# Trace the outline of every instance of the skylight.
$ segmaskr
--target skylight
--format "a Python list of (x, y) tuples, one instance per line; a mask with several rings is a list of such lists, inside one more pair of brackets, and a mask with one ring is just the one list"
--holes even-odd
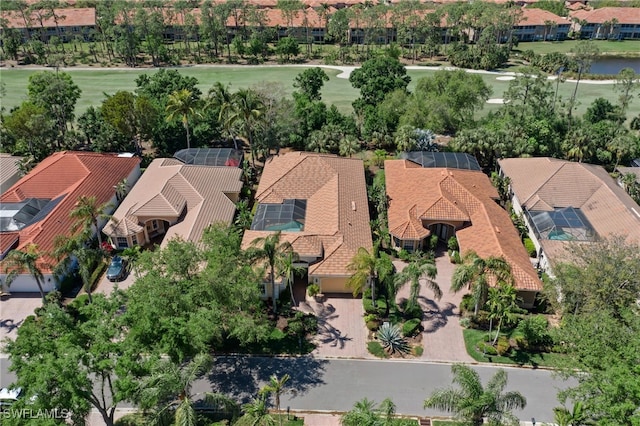
[(54, 200), (30, 198), (20, 202), (14, 203), (2, 203), (0, 206), (0, 232), (5, 232), (18, 231), (26, 227), (43, 219), (55, 206), (64, 197), (60, 197)]

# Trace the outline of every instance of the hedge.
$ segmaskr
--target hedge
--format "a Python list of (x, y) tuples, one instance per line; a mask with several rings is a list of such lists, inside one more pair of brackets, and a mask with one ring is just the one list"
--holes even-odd
[(405, 322), (402, 327), (402, 332), (403, 336), (408, 337), (414, 335), (419, 327), (420, 327), (421, 321), (420, 319), (415, 318)]

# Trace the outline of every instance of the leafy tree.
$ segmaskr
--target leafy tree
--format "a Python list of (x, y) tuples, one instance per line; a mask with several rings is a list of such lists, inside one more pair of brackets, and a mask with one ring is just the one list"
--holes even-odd
[(183, 89), (175, 92), (169, 95), (166, 107), (167, 115), (166, 120), (170, 122), (179, 117), (186, 131), (187, 145), (188, 150), (190, 147), (189, 118), (199, 114), (196, 109), (198, 102), (190, 91), (186, 89)]
[[(270, 377), (269, 382), (265, 386), (260, 389), (260, 393), (265, 396), (273, 395), (275, 404), (276, 411), (280, 413), (280, 399), (282, 395), (290, 391), (291, 391), (287, 386), (288, 381), (290, 380), (290, 376), (287, 374), (285, 374), (279, 378), (275, 374)], [(279, 418), (279, 424), (282, 425), (282, 415)]]
[(633, 97), (633, 92), (639, 85), (637, 81), (638, 77), (632, 68), (623, 68), (618, 74), (614, 88), (615, 91), (620, 93), (619, 98), (619, 103), (621, 114), (624, 116)]
[(361, 67), (353, 71), (348, 79), (355, 88), (360, 89), (361, 97), (353, 103), (356, 110), (362, 109), (366, 105), (370, 105), (374, 106), (383, 101), (386, 94), (390, 93), (397, 89), (406, 90), (411, 79), (406, 73), (406, 68), (396, 59), (385, 56), (381, 56), (364, 62)]
[(277, 266), (283, 263), (284, 259), (294, 249), (288, 241), (280, 242), (281, 234), (279, 231), (265, 237), (261, 237), (256, 239), (251, 242), (251, 248), (247, 254), (253, 263), (264, 262), (268, 268), (273, 306), (273, 311), (277, 313), (277, 300), (275, 290), (275, 281)]
[(107, 97), (101, 105), (100, 112), (106, 121), (129, 140), (134, 142), (135, 148), (139, 153), (140, 147), (140, 143), (142, 139), (152, 139), (153, 128), (158, 119), (159, 113), (152, 101), (145, 95), (136, 95), (131, 92), (125, 91), (119, 91), (112, 95)]
[(321, 94), (320, 92), (324, 84), (324, 82), (329, 81), (329, 77), (324, 70), (318, 67), (306, 69), (295, 77), (293, 85), (296, 88), (300, 89), (300, 93), (304, 94), (309, 99), (313, 101), (321, 100)]
[(485, 416), (491, 425), (519, 424), (518, 419), (512, 414), (511, 410), (524, 408), (527, 400), (517, 391), (503, 392), (507, 383), (507, 373), (503, 370), (499, 370), (490, 380), (484, 388), (478, 373), (470, 367), (460, 364), (456, 364), (451, 367), (453, 375), (453, 383), (458, 385), (459, 389), (452, 388), (436, 390), (424, 403), (425, 408), (434, 408), (456, 414), (456, 418), (475, 426), (483, 425)]
[(22, 387), (25, 396), (12, 407), (35, 410), (44, 409), (67, 409), (71, 414), (71, 421), (75, 424), (83, 424), (92, 407), (100, 413), (106, 425), (113, 426), (115, 410), (121, 402), (131, 400), (137, 381), (146, 371), (145, 360), (138, 349), (129, 345), (125, 338), (127, 330), (122, 321), (121, 311), (124, 301), (122, 292), (116, 292), (110, 296), (96, 295), (92, 304), (75, 303), (67, 308), (50, 302), (44, 307), (41, 315), (28, 317), (19, 329), (17, 339), (6, 341), (6, 349), (11, 361), (11, 370), (17, 374), (16, 385)]
[(395, 285), (396, 289), (403, 287), (406, 283), (411, 282), (411, 287), (410, 294), (407, 305), (407, 311), (411, 310), (418, 306), (418, 300), (420, 289), (420, 279), (424, 280), (427, 286), (434, 292), (434, 296), (436, 300), (440, 300), (442, 296), (442, 292), (439, 286), (434, 280), (437, 274), (437, 270), (434, 260), (430, 258), (416, 258), (409, 263), (401, 272), (396, 275), (395, 280)]
[(45, 304), (45, 296), (43, 288), (44, 277), (41, 270), (42, 265), (39, 261), (42, 254), (38, 251), (38, 247), (34, 244), (30, 244), (23, 250), (11, 250), (3, 260), (6, 276), (4, 285), (10, 288), (11, 283), (21, 274), (28, 272), (35, 280), (40, 292), (43, 304)]
[(575, 106), (577, 91), (583, 73), (588, 73), (593, 59), (598, 55), (599, 50), (592, 40), (582, 40), (573, 48), (571, 49), (577, 68), (578, 74), (575, 87), (569, 102), (569, 119), (571, 119), (572, 112)]
[(474, 311), (474, 315), (477, 315), (479, 310), (485, 303), (491, 280), (511, 282), (511, 269), (509, 264), (501, 257), (489, 257), (484, 259), (479, 256), (473, 251), (468, 251), (462, 258), (462, 264), (457, 266), (452, 277), (451, 290), (458, 293), (465, 286), (470, 290), (475, 304)]
[(235, 416), (238, 407), (236, 402), (222, 394), (209, 392), (193, 393), (192, 388), (193, 382), (208, 373), (212, 366), (212, 357), (207, 354), (199, 354), (185, 364), (176, 364), (168, 360), (159, 360), (151, 369), (150, 374), (141, 381), (135, 397), (141, 408), (154, 410), (154, 419), (159, 423), (171, 413), (175, 419), (175, 424), (182, 426), (197, 426), (196, 413), (194, 405), (196, 398), (204, 395), (204, 402), (210, 405), (221, 408)]
[(82, 234), (85, 239), (92, 237), (93, 232), (97, 232), (98, 246), (102, 246), (101, 230), (99, 227), (99, 221), (107, 219), (111, 216), (105, 213), (112, 206), (108, 203), (98, 204), (96, 196), (80, 196), (77, 201), (75, 206), (69, 215), (75, 221), (71, 229), (72, 233), (82, 229)]
[(496, 334), (492, 344), (495, 345), (498, 339), (502, 325), (506, 322), (510, 323), (514, 322), (517, 318), (515, 314), (520, 311), (517, 302), (518, 301), (516, 289), (510, 284), (499, 282), (497, 287), (491, 287), (488, 292), (487, 305), (489, 312), (490, 325), (489, 328), (489, 335), (491, 335), (493, 323), (493, 320), (497, 320), (497, 325)]
[(3, 145), (8, 146), (9, 144), (7, 140), (10, 136), (14, 141), (12, 152), (15, 154), (29, 154), (34, 157), (37, 161), (44, 159), (56, 150), (58, 135), (56, 127), (56, 123), (49, 115), (45, 107), (34, 103), (30, 101), (25, 101), (17, 108), (11, 111), (11, 113), (3, 117), (3, 126), (6, 130), (9, 137), (3, 138)]
[(295, 57), (300, 53), (298, 41), (293, 37), (284, 37), (279, 40), (276, 46), (276, 50), (277, 52), (285, 62), (289, 62), (292, 56)]
[(624, 117), (620, 108), (612, 104), (606, 99), (600, 97), (595, 99), (587, 109), (584, 116), (584, 121), (591, 123), (597, 123), (606, 120), (617, 122), (624, 122)]

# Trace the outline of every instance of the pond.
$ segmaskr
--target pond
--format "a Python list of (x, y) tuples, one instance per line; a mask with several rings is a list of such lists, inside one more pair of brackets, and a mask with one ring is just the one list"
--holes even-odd
[(640, 58), (613, 58), (602, 57), (595, 59), (591, 65), (590, 74), (609, 74), (614, 75), (624, 68), (632, 68), (636, 73), (640, 74)]

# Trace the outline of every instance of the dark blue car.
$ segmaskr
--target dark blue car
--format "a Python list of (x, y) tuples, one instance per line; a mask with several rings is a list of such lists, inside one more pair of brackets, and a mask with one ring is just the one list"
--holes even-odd
[(126, 274), (126, 264), (124, 260), (119, 256), (114, 256), (110, 264), (106, 275), (108, 280), (113, 282), (114, 281), (120, 281), (125, 278)]

